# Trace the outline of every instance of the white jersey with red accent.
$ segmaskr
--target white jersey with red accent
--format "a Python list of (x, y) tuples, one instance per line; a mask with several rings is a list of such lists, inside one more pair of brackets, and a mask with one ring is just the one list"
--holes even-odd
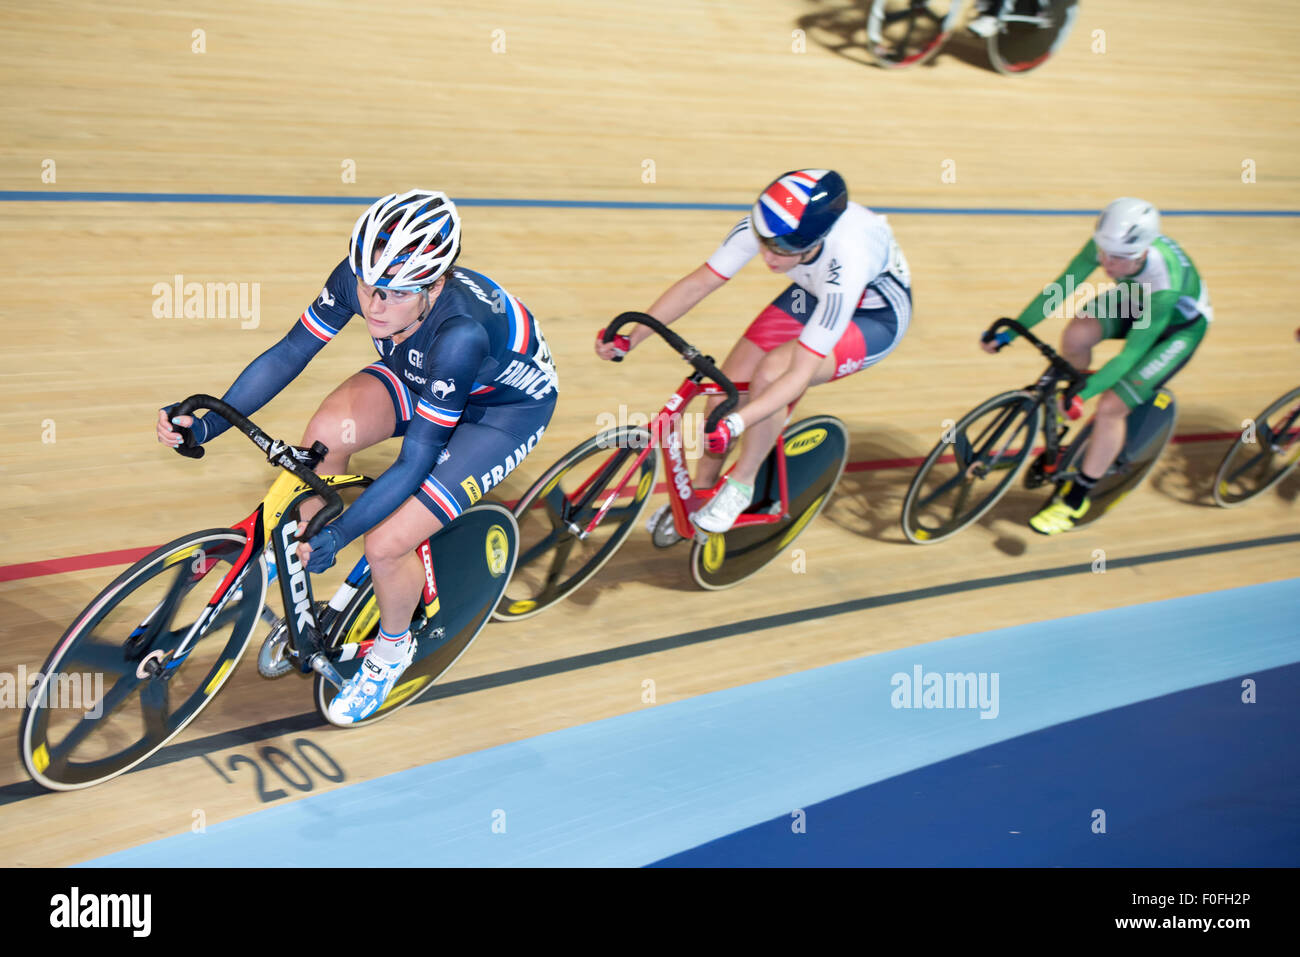
[[(810, 350), (822, 356), (829, 355), (847, 328), (855, 311), (863, 306), (870, 295), (869, 285), (884, 275), (891, 275), (904, 286), (910, 288), (910, 270), (886, 217), (850, 201), (823, 242), (815, 258), (792, 268), (785, 275), (816, 300), (798, 341)], [(759, 242), (747, 215), (733, 229), (707, 262), (707, 267), (722, 279), (730, 279), (759, 252)]]

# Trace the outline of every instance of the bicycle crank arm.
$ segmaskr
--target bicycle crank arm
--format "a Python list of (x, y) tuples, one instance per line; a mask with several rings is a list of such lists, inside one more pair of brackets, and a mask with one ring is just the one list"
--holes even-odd
[(341, 691), (344, 680), (335, 668), (325, 653), (319, 651), (309, 659), (308, 666)]

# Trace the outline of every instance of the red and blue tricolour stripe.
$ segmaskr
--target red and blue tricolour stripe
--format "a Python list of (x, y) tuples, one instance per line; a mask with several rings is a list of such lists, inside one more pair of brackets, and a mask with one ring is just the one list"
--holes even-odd
[(434, 406), (422, 397), (418, 402), (416, 408), (416, 414), (436, 425), (452, 428), (458, 423), (462, 411), (455, 411)]
[(513, 352), (528, 356), (532, 339), (530, 330), (532, 318), (524, 306), (501, 286), (486, 277), (482, 277), (490, 288), (489, 292), (494, 302), (504, 304), (509, 326), (507, 345)]
[(313, 308), (309, 307), (301, 316), (300, 320), (311, 334), (323, 342), (328, 343), (338, 334), (339, 330), (326, 323), (315, 313)]
[(785, 175), (773, 183), (762, 193), (753, 209), (753, 221), (760, 234), (768, 237), (785, 235), (797, 229), (809, 199), (826, 170), (803, 170)]
[(431, 499), (442, 512), (450, 519), (454, 519), (461, 514), (462, 509), (458, 505), (454, 496), (440, 483), (431, 474), (421, 485), (420, 490)]
[(412, 416), (411, 393), (402, 380), (386, 366), (379, 361), (366, 367), (366, 371), (379, 378), (385, 383), (398, 408), (402, 422), (408, 422)]

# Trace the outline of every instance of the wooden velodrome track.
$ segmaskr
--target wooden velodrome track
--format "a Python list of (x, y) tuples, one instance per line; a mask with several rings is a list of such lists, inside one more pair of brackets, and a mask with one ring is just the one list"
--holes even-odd
[[(1144, 196), (1167, 210), (1296, 210), (1300, 32), (1288, 2), (1086, 0), (1069, 45), (1041, 71), (1015, 80), (993, 74), (976, 42), (958, 35), (932, 67), (894, 75), (866, 66), (844, 2), (479, 3), (442, 7), (406, 1), (385, 5), (238, 2), (185, 10), (55, 2), (8, 7), (0, 40), (0, 190), (355, 196), (353, 205), (0, 201), (3, 343), (0, 347), (0, 566), (156, 545), (194, 529), (226, 525), (247, 515), (274, 476), (239, 436), (219, 440), (200, 464), (160, 449), (152, 432), (157, 407), (196, 391), (221, 393), (249, 360), (284, 334), (343, 255), (352, 220), (374, 196), (419, 185), (470, 198), (746, 204), (779, 171), (813, 165), (841, 170), (856, 200), (873, 207), (1095, 209), (1119, 194)], [(14, 745), (19, 710), (0, 712), (0, 864), (65, 865), (191, 828), (198, 810), (210, 824), (260, 807), (250, 772), (229, 769), (230, 757), (309, 738), (353, 781), (640, 708), (647, 678), (661, 703), (847, 659), (980, 630), (1296, 576), (1300, 551), (1294, 543), (1219, 551), (1088, 574), (1097, 548), (1114, 561), (1297, 532), (1297, 479), (1239, 511), (1210, 507), (1208, 489), (1224, 440), (1173, 445), (1152, 479), (1095, 529), (1044, 540), (1023, 524), (1042, 495), (1013, 494), (977, 526), (933, 549), (905, 544), (897, 519), (912, 467), (861, 468), (847, 473), (827, 511), (800, 539), (807, 571), (784, 558), (735, 591), (707, 594), (691, 584), (685, 547), (657, 552), (640, 531), (575, 599), (521, 624), (489, 626), (447, 679), (451, 693), (354, 734), (315, 721), (305, 679), (262, 680), (253, 663), (262, 628), (224, 692), (184, 733), (169, 760), (87, 791), (47, 795), (26, 782)], [(611, 413), (657, 409), (685, 368), (661, 343), (649, 342), (620, 367), (599, 363), (590, 349), (595, 329), (621, 310), (640, 309), (713, 250), (740, 212), (729, 210), (466, 206), (464, 263), (502, 282), (537, 314), (559, 362), (562, 400), (543, 444), (500, 492), (508, 500)], [(941, 425), (991, 394), (1029, 382), (1042, 364), (1029, 348), (987, 357), (974, 340), (993, 317), (1018, 311), (1087, 239), (1091, 217), (900, 212), (890, 217), (914, 273), (915, 321), (899, 351), (880, 366), (809, 394), (800, 413), (833, 412), (849, 425), (855, 464), (918, 458), (935, 442)], [(1293, 291), (1300, 241), (1296, 218), (1201, 214), (1164, 220), (1208, 280), (1217, 317), (1195, 360), (1176, 380), (1182, 436), (1228, 433), (1300, 379)], [(13, 572), (0, 587), (0, 671), (36, 670), (71, 619), (122, 566), (58, 573)], [(644, 653), (636, 644), (769, 615), (1070, 564), (1078, 574), (942, 594)], [(374, 356), (360, 329), (349, 329), (256, 420), (272, 434), (295, 440), (323, 394)], [(781, 284), (753, 264), (676, 328), (719, 357)], [(155, 317), (153, 286), (184, 280), (260, 284), (260, 320)], [(392, 442), (353, 461), (374, 475), (396, 454)], [(806, 52), (791, 51), (797, 29), (807, 30)]]

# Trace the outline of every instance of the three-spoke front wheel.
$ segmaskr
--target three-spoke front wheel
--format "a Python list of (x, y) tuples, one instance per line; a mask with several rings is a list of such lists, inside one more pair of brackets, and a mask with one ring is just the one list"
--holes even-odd
[(1244, 425), (1242, 433), (1226, 454), (1215, 476), (1213, 498), (1219, 506), (1226, 508), (1239, 506), (1277, 484), (1300, 463), (1300, 387), (1279, 398), (1258, 416)]
[(1022, 470), (1031, 453), (1035, 436), (1042, 428), (1044, 409), (1036, 394), (1026, 391), (1014, 391), (993, 397), (966, 414), (955, 424), (944, 423), (943, 435), (919, 469), (908, 490), (902, 511), (902, 528), (910, 542), (929, 545), (944, 540), (976, 521), (1001, 498)]
[[(521, 496), (514, 510), (520, 536), (520, 552), (515, 572), (493, 617), (501, 621), (519, 620), (534, 615), (571, 594), (606, 563), (634, 527), (654, 487), (658, 464), (647, 428), (626, 426), (596, 434), (563, 457)], [(594, 519), (608, 505), (606, 512), (593, 526)]]
[(267, 589), (262, 565), (254, 555), (244, 561), (242, 581), (231, 583), (219, 601), (212, 601), (244, 553), (247, 537), (240, 529), (215, 529), (188, 535), (154, 551), (118, 577), (81, 613), (49, 656), (29, 694), (19, 733), (19, 751), (27, 771), (41, 786), (66, 791), (101, 783), (141, 763), (182, 730), (219, 691), (245, 649), (258, 620)]

